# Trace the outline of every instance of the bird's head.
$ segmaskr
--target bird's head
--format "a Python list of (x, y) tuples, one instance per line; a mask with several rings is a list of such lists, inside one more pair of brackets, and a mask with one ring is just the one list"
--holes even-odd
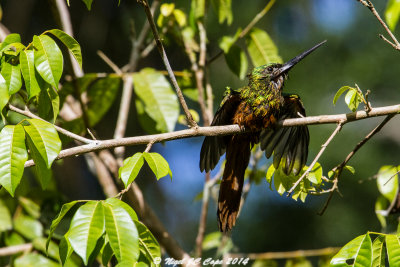
[(271, 81), (277, 84), (279, 89), (283, 85), (283, 81), (287, 78), (289, 70), (308, 55), (326, 42), (326, 40), (322, 42), (307, 50), (290, 60), (283, 64), (275, 63), (270, 63), (254, 68), (250, 74), (248, 75), (250, 83), (253, 82), (263, 82), (270, 83)]

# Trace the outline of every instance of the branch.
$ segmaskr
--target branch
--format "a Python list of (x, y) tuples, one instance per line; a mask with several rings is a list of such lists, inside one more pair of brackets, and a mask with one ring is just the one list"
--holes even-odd
[(341, 122), (339, 122), (336, 128), (331, 135), (327, 140), (322, 146), (321, 149), (308, 168), (294, 184), (290, 190), (288, 191), (287, 196), (291, 196), (290, 195), (304, 178), (308, 175), (313, 168), (316, 163), (321, 156), (324, 152), (326, 148), (333, 139), (340, 131), (342, 129), (343, 123)]
[[(238, 125), (227, 125), (225, 126), (199, 127), (178, 131), (152, 135), (140, 136), (106, 140), (101, 141), (99, 140), (91, 144), (84, 145), (62, 150), (58, 156), (57, 159), (74, 156), (105, 149), (114, 148), (120, 146), (127, 146), (147, 144), (153, 141), (155, 143), (192, 137), (199, 136), (217, 136), (237, 134), (245, 132), (245, 129), (240, 128)], [(361, 111), (345, 114), (329, 115), (325, 115), (283, 120), (278, 122), (278, 125), (284, 127), (319, 124), (338, 123), (342, 122), (344, 124), (348, 122), (364, 119), (372, 117), (381, 116), (392, 114), (393, 116), (400, 112), (400, 104), (397, 105), (374, 108), (372, 108), (370, 112)], [(33, 166), (34, 164), (32, 160), (30, 160), (25, 163), (25, 167)]]
[(338, 184), (338, 180), (342, 172), (344, 167), (346, 166), (349, 161), (362, 146), (368, 141), (386, 125), (386, 123), (390, 121), (395, 115), (396, 114), (390, 114), (360, 142), (355, 146), (353, 150), (349, 153), (343, 162), (332, 169), (333, 172), (335, 173), (334, 184), (330, 191), (330, 194), (327, 200), (322, 209), (319, 213), (319, 216), (323, 214), (327, 208), (332, 198), (333, 194), (338, 187), (337, 184)]
[(383, 27), (385, 30), (389, 35), (393, 42), (392, 42), (386, 38), (381, 34), (378, 36), (382, 39), (391, 45), (394, 49), (399, 50), (400, 50), (400, 44), (394, 35), (386, 24), (382, 19), (379, 14), (376, 10), (373, 4), (370, 0), (356, 0), (358, 1), (366, 7), (369, 8), (369, 9)]
[(17, 254), (22, 252), (26, 252), (32, 250), (33, 246), (32, 243), (27, 243), (25, 244), (16, 245), (12, 246), (4, 247), (0, 248), (0, 257), (9, 256)]
[(319, 249), (303, 250), (292, 251), (282, 252), (275, 252), (253, 253), (246, 254), (238, 253), (233, 253), (229, 254), (229, 257), (234, 258), (249, 258), (253, 260), (260, 260), (279, 259), (298, 258), (302, 257), (323, 256), (327, 255), (325, 256), (331, 255), (336, 253), (341, 249), (338, 247), (330, 247), (326, 248)]
[[(53, 125), (57, 131), (68, 137), (69, 137), (77, 141), (87, 144), (92, 144), (96, 142), (71, 132), (67, 130), (56, 125)], [(10, 110), (23, 115), (27, 117), (32, 118), (38, 119), (44, 121), (46, 121), (45, 120), (38, 116), (37, 116), (29, 111), (28, 109), (22, 110), (10, 104), (8, 104), (8, 106), (9, 110)]]
[(154, 37), (160, 54), (163, 62), (167, 70), (170, 79), (176, 91), (178, 98), (186, 116), (187, 121), (189, 126), (193, 128), (197, 128), (197, 123), (194, 121), (186, 103), (181, 90), (178, 84), (174, 74), (171, 67), (160, 37), (159, 36), (158, 31), (156, 26), (150, 9), (147, 0), (138, 0), (139, 3), (143, 5), (144, 9)]

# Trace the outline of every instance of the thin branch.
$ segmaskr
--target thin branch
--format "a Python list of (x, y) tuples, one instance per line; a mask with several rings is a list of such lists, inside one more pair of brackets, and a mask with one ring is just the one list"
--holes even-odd
[[(247, 35), (249, 31), (253, 28), (255, 24), (257, 24), (260, 19), (267, 14), (274, 4), (276, 0), (270, 0), (266, 6), (257, 14), (247, 26), (243, 29), (239, 35), (238, 40), (241, 39)], [(223, 52), (221, 49), (217, 54), (207, 61), (206, 65), (210, 64), (223, 54)]]
[(200, 216), (198, 231), (196, 238), (196, 244), (195, 253), (196, 257), (201, 257), (202, 255), (202, 248), (204, 237), (207, 220), (208, 208), (209, 204), (210, 186), (209, 180), (210, 182), (210, 172), (205, 173), (205, 183), (203, 189), (202, 206)]
[(98, 50), (97, 53), (100, 58), (116, 73), (120, 75), (124, 74), (123, 73), (119, 67), (106, 55), (100, 50)]
[(318, 249), (304, 250), (291, 251), (281, 252), (275, 252), (253, 253), (246, 254), (238, 253), (230, 253), (229, 256), (231, 258), (249, 258), (252, 260), (267, 260), (278, 259), (299, 258), (303, 257), (324, 256), (328, 256), (336, 253), (341, 249), (338, 247), (329, 247), (327, 248)]
[[(75, 147), (63, 150), (58, 155), (57, 159), (74, 156), (90, 152), (122, 146), (128, 146), (146, 144), (152, 141), (155, 143), (192, 137), (199, 136), (213, 136), (239, 134), (245, 132), (245, 129), (240, 128), (238, 125), (228, 125), (224, 126), (201, 127), (166, 133), (151, 135), (122, 138), (117, 140), (114, 139), (101, 141), (99, 140), (94, 143)], [(286, 127), (304, 125), (321, 124), (336, 123), (343, 122), (343, 124), (349, 122), (378, 116), (382, 116), (391, 114), (393, 116), (400, 112), (400, 104), (396, 105), (374, 108), (369, 112), (361, 111), (345, 114), (329, 115), (325, 115), (283, 120), (278, 122), (278, 126)], [(25, 162), (25, 167), (33, 166), (34, 164), (32, 160)]]
[(137, 0), (143, 6), (154, 37), (160, 54), (163, 62), (167, 70), (170, 79), (176, 91), (178, 98), (183, 109), (189, 126), (193, 128), (198, 127), (196, 122), (194, 121), (192, 116), (189, 110), (180, 88), (178, 84), (174, 74), (171, 67), (160, 37), (159, 36), (158, 31), (156, 26), (150, 9), (147, 0)]
[(399, 50), (400, 50), (400, 44), (399, 42), (391, 31), (387, 25), (382, 19), (379, 14), (376, 10), (373, 4), (370, 0), (356, 0), (358, 1), (362, 4), (369, 9), (383, 27), (388, 34), (392, 40), (393, 42), (390, 41), (381, 34), (379, 35), (381, 39), (382, 39), (391, 45), (394, 49)]
[[(66, 136), (71, 138), (77, 141), (87, 144), (92, 144), (96, 142), (71, 132), (67, 130), (56, 125), (54, 125), (55, 129), (59, 132)], [(30, 118), (38, 119), (44, 121), (46, 121), (45, 120), (38, 116), (30, 112), (28, 109), (22, 110), (10, 104), (8, 104), (8, 107), (10, 110), (23, 115)]]
[(396, 114), (390, 114), (361, 141), (357, 144), (354, 148), (347, 156), (343, 162), (332, 169), (332, 172), (335, 173), (334, 184), (331, 191), (329, 196), (321, 211), (318, 213), (321, 215), (324, 213), (330, 202), (334, 193), (338, 187), (337, 184), (338, 184), (338, 180), (342, 172), (344, 167), (346, 166), (349, 161), (362, 146), (367, 142), (386, 125), (395, 115)]
[(294, 184), (290, 190), (288, 191), (287, 196), (291, 196), (290, 195), (304, 178), (308, 175), (313, 168), (317, 162), (318, 160), (324, 152), (326, 148), (333, 139), (340, 131), (342, 129), (343, 123), (341, 122), (339, 122), (336, 128), (332, 133), (325, 143), (321, 146), (321, 149), (314, 159), (313, 161), (308, 168)]
[(0, 248), (0, 257), (9, 256), (17, 254), (22, 252), (26, 252), (32, 250), (33, 246), (32, 243), (27, 243), (25, 244), (16, 245), (12, 246), (4, 247)]

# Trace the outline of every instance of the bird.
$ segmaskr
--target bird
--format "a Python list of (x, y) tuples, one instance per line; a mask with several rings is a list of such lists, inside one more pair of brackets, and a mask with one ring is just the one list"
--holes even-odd
[(276, 169), (280, 166), (286, 175), (298, 175), (305, 165), (308, 156), (309, 134), (307, 126), (279, 127), (277, 121), (289, 118), (297, 118), (306, 116), (304, 107), (298, 95), (283, 92), (284, 83), (288, 76), (288, 72), (299, 62), (326, 42), (326, 40), (319, 43), (283, 64), (275, 63), (270, 63), (254, 68), (248, 76), (248, 85), (238, 89), (226, 88), (223, 99), (213, 119), (211, 126), (218, 126), (236, 124), (245, 129), (245, 133), (225, 136), (206, 136), (201, 147), (200, 158), (200, 171), (208, 172), (215, 168), (221, 156), (226, 152), (226, 161), (220, 186), (218, 199), (217, 214), (218, 225), (221, 232), (227, 233), (234, 227), (239, 211), (245, 171), (249, 163), (252, 147), (259, 143), (267, 158), (273, 157), (273, 164)]

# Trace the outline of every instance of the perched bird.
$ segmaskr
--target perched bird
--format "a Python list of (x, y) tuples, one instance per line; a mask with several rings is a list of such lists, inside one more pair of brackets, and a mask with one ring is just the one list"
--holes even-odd
[(324, 41), (283, 64), (271, 63), (254, 68), (248, 76), (249, 85), (236, 90), (227, 88), (224, 98), (212, 121), (211, 126), (236, 124), (250, 131), (243, 134), (224, 136), (209, 136), (204, 139), (200, 155), (200, 170), (208, 172), (216, 166), (221, 156), (226, 152), (226, 162), (219, 193), (217, 216), (220, 231), (225, 232), (231, 230), (234, 225), (238, 214), (240, 203), (245, 171), (248, 165), (253, 145), (259, 143), (267, 158), (274, 154), (273, 163), (275, 168), (281, 167), (286, 175), (292, 174), (298, 175), (306, 163), (308, 153), (309, 135), (307, 126), (285, 127), (278, 127), (275, 123), (279, 120), (305, 116), (305, 111), (299, 96), (282, 92), (285, 80), (288, 76), (288, 71), (295, 65), (327, 41)]

